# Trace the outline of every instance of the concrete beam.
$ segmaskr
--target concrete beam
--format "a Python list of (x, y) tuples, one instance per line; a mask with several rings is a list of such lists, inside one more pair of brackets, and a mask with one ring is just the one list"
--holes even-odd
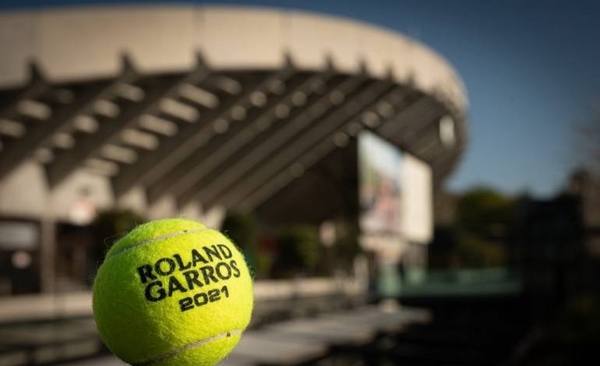
[(265, 88), (271, 80), (277, 77), (282, 77), (291, 72), (291, 68), (287, 67), (264, 78), (256, 79), (251, 82), (243, 83), (241, 93), (229, 97), (220, 101), (217, 108), (208, 110), (201, 114), (200, 120), (195, 123), (181, 125), (177, 135), (164, 141), (158, 149), (143, 154), (135, 164), (129, 167), (123, 168), (120, 174), (113, 178), (113, 186), (116, 196), (120, 197), (136, 184), (151, 185), (158, 181), (171, 170), (203, 146), (218, 133), (217, 120), (229, 118), (233, 106), (248, 103), (251, 93), (258, 87)]
[(271, 178), (281, 171), (292, 169), (298, 170), (289, 172), (291, 175), (300, 173), (306, 167), (298, 165), (294, 166), (303, 154), (313, 152), (316, 146), (323, 140), (330, 140), (335, 137), (334, 135), (356, 116), (369, 109), (381, 98), (394, 89), (393, 83), (388, 80), (372, 82), (358, 93), (347, 97), (344, 104), (326, 118), (313, 125), (303, 134), (298, 136), (292, 141), (279, 153), (275, 155), (250, 174), (225, 196), (221, 197), (220, 202), (227, 207), (235, 207), (249, 195), (253, 192), (269, 182)]
[[(204, 205), (207, 201), (214, 202), (217, 197), (246, 176), (252, 170), (274, 154), (280, 149), (283, 148), (301, 132), (313, 123), (327, 115), (330, 111), (332, 101), (336, 103), (342, 103), (345, 95), (359, 88), (367, 80), (363, 74), (359, 76), (340, 76), (321, 86), (309, 96), (306, 105), (296, 109), (294, 114), (281, 120), (270, 129), (269, 134), (264, 134), (246, 149), (239, 151), (244, 155), (236, 155), (234, 159), (230, 159), (226, 165), (222, 167), (221, 172), (218, 176), (209, 176), (177, 199), (182, 201), (199, 199)], [(322, 88), (326, 91), (318, 91)]]
[[(336, 134), (329, 134), (316, 141), (314, 145), (300, 156), (294, 162), (289, 164), (289, 169), (282, 170), (254, 191), (247, 195), (235, 205), (244, 210), (253, 210), (268, 200), (289, 184), (295, 179), (299, 177), (301, 172), (306, 171), (316, 164), (335, 149), (341, 147), (340, 142), (336, 138)], [(362, 111), (351, 118), (346, 120), (342, 125), (337, 128), (337, 133), (343, 133), (347, 136), (354, 136), (362, 130), (367, 128), (363, 117), (365, 113), (369, 111), (375, 113), (376, 107), (382, 100), (397, 110), (405, 106), (407, 91), (400, 87), (394, 87), (389, 89), (375, 100), (369, 103)]]
[[(207, 114), (202, 122), (204, 126), (200, 131), (206, 138), (206, 142), (198, 147), (154, 181), (147, 185), (148, 199), (150, 203), (156, 202), (167, 193), (177, 195), (192, 185), (212, 169), (217, 168), (222, 160), (244, 146), (244, 132), (252, 128), (258, 119), (287, 96), (291, 87), (292, 91), (301, 80), (293, 80), (294, 71), (289, 67), (272, 73), (252, 88), (248, 88), (239, 96), (230, 102), (223, 103), (221, 113)], [(292, 83), (284, 87), (289, 90), (278, 96), (279, 90), (287, 82)], [(240, 112), (241, 116), (236, 116), (236, 107)]]
[(127, 128), (135, 125), (140, 115), (156, 113), (159, 109), (159, 103), (165, 98), (176, 97), (178, 92), (178, 86), (183, 83), (197, 83), (208, 76), (209, 72), (202, 62), (190, 73), (180, 76), (171, 77), (147, 91), (145, 96), (139, 103), (131, 103), (114, 118), (107, 118), (100, 123), (98, 129), (95, 133), (83, 135), (76, 139), (76, 145), (73, 149), (58, 151), (55, 160), (46, 166), (46, 170), (50, 186), (55, 187), (71, 174), (88, 158), (96, 155), (105, 144), (116, 142), (119, 138), (120, 132)]
[(70, 126), (72, 120), (77, 116), (83, 114), (90, 113), (93, 107), (94, 102), (111, 94), (114, 87), (120, 83), (128, 82), (135, 78), (135, 73), (131, 68), (126, 68), (120, 77), (111, 81), (96, 83), (81, 93), (74, 93), (75, 99), (70, 103), (59, 106), (53, 109), (51, 117), (46, 121), (35, 123), (30, 123), (24, 136), (6, 145), (2, 153), (2, 159), (0, 159), (0, 180), (23, 162), (38, 148), (49, 144), (55, 134), (64, 130)]

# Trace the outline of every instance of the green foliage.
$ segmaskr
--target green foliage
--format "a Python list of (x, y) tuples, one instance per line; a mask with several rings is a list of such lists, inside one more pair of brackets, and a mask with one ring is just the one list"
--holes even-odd
[(429, 248), (428, 259), (428, 266), (432, 269), (448, 269), (452, 267), (457, 257), (457, 253), (458, 239), (455, 227), (447, 225), (443, 226), (439, 225), (434, 228), (434, 236)]
[(246, 214), (238, 212), (229, 211), (226, 216), (221, 227), (221, 231), (226, 235), (240, 248), (244, 251), (253, 252), (256, 250), (257, 242), (257, 225), (256, 218), (251, 214)]
[(244, 255), (248, 264), (253, 271), (255, 277), (261, 278), (270, 271), (270, 260), (262, 253), (260, 253), (258, 246), (258, 238), (257, 234), (258, 230), (257, 221), (254, 215), (235, 211), (228, 211), (221, 227), (221, 231), (227, 236), (240, 248)]
[(307, 274), (314, 268), (320, 259), (321, 249), (319, 242), (317, 229), (312, 226), (299, 225), (287, 228), (281, 231), (277, 239), (278, 249), (274, 271), (276, 276), (288, 277), (297, 274)]
[(462, 194), (457, 203), (455, 221), (452, 225), (436, 228), (434, 239), (431, 246), (430, 256), (430, 268), (447, 269), (459, 267), (466, 268), (476, 268), (505, 266), (508, 261), (506, 246), (515, 222), (516, 202), (491, 188), (485, 187), (476, 187)]
[(334, 245), (332, 249), (336, 267), (345, 270), (350, 270), (357, 255), (363, 252), (359, 242), (359, 228), (355, 225), (343, 221), (336, 224), (336, 233), (337, 237)]
[(510, 226), (514, 223), (515, 205), (514, 201), (504, 196), (491, 188), (480, 187), (471, 190), (464, 194), (459, 200), (457, 210), (457, 224), (459, 229), (473, 235), (490, 238), (504, 236)]
[(252, 264), (254, 271), (255, 278), (260, 279), (265, 278), (269, 278), (273, 264), (273, 261), (271, 257), (265, 253), (261, 252), (262, 251), (257, 250), (253, 259), (253, 264)]
[(91, 225), (92, 232), (94, 236), (94, 247), (91, 253), (94, 261), (102, 261), (106, 253), (112, 245), (138, 225), (143, 224), (146, 220), (131, 210), (112, 210), (99, 213)]
[(496, 267), (503, 266), (506, 262), (506, 253), (503, 247), (498, 244), (489, 242), (476, 236), (463, 234), (459, 240), (457, 249), (461, 264), (461, 266), (469, 268), (475, 268)]

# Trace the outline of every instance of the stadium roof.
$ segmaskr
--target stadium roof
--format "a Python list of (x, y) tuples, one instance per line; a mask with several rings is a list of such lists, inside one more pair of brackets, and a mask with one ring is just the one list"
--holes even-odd
[(462, 82), (448, 62), (427, 47), (397, 33), (349, 20), (305, 13), (256, 8), (179, 6), (159, 7), (84, 8), (1, 13), (0, 19), (0, 182), (30, 158), (44, 165), (50, 187), (58, 186), (77, 170), (85, 170), (110, 178), (117, 198), (136, 186), (145, 186), (151, 203), (169, 193), (181, 204), (196, 200), (208, 206), (255, 208), (363, 129), (369, 129), (430, 164), (437, 183), (453, 170), (467, 142), (466, 112), (467, 102)]

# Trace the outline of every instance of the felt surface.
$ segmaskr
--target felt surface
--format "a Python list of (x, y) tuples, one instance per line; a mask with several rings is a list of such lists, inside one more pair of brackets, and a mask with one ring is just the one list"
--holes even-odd
[(253, 305), (252, 280), (242, 254), (224, 235), (199, 223), (183, 219), (167, 219), (156, 221), (139, 226), (112, 247), (97, 274), (93, 290), (94, 315), (100, 334), (107, 346), (113, 353), (127, 362), (135, 365), (186, 366), (190, 365), (203, 366), (214, 365), (227, 355), (239, 341), (242, 332), (249, 324)]

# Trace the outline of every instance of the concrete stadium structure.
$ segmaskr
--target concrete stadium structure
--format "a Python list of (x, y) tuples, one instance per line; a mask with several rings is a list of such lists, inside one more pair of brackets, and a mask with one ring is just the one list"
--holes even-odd
[[(184, 215), (217, 225), (226, 209), (252, 210), (272, 221), (279, 218), (323, 220), (334, 214), (341, 200), (309, 173), (321, 165), (329, 165), (343, 181), (344, 173), (335, 170), (337, 160), (360, 130), (371, 130), (431, 167), (434, 184), (439, 185), (457, 164), (467, 142), (467, 97), (459, 76), (443, 57), (416, 41), (393, 32), (351, 20), (298, 12), (257, 8), (180, 6), (56, 9), (0, 13), (0, 213), (0, 219), (40, 222), (40, 256), (53, 258), (53, 227), (56, 222), (75, 220), (82, 199), (96, 209), (116, 207), (131, 208), (151, 218)], [(52, 278), (52, 263), (42, 267), (42, 278)]]

